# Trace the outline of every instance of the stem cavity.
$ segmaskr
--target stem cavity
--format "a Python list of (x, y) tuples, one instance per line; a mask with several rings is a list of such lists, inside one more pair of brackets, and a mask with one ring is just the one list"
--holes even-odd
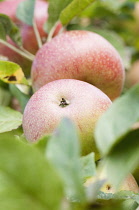
[(64, 107), (68, 106), (69, 104), (68, 100), (67, 102), (63, 97), (60, 102), (59, 106)]

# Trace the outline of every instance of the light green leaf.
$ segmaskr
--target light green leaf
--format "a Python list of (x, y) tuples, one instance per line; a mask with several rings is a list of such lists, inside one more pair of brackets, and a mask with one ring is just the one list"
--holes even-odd
[(50, 135), (48, 135), (43, 137), (38, 141), (36, 142), (31, 146), (38, 148), (36, 149), (39, 149), (44, 155), (46, 151), (47, 144), (50, 138)]
[(0, 133), (8, 131), (10, 131), (19, 127), (22, 123), (22, 114), (19, 112), (12, 109), (8, 107), (0, 106)]
[(65, 25), (68, 24), (74, 17), (78, 15), (88, 6), (96, 0), (74, 0), (61, 12), (60, 16), (60, 20), (64, 26)]
[(18, 84), (23, 84), (28, 85), (28, 81), (27, 81), (21, 68), (18, 64), (12, 62), (6, 61), (0, 61), (0, 79), (5, 82), (7, 83)]
[(123, 6), (126, 1), (126, 0), (123, 1), (119, 0), (115, 1), (111, 0), (102, 0), (103, 5), (109, 9), (113, 11), (117, 11), (118, 10)]
[(6, 35), (7, 35), (19, 46), (23, 45), (22, 44), (22, 40), (19, 28), (15, 25), (13, 21), (6, 15), (4, 14), (0, 14), (0, 39), (6, 40)]
[(20, 20), (27, 24), (32, 26), (33, 24), (34, 13), (35, 3), (37, 1), (33, 0), (26, 0), (22, 2), (21, 1), (17, 9), (16, 14), (16, 15), (18, 18)]
[(0, 105), (3, 106), (8, 106), (11, 100), (11, 93), (9, 91), (4, 88), (0, 86)]
[(16, 210), (51, 210), (59, 210), (61, 205), (61, 201), (63, 198), (63, 187), (60, 179), (56, 172), (49, 163), (44, 157), (37, 149), (30, 146), (18, 140), (11, 136), (11, 138), (4, 138), (0, 139), (0, 209)]
[[(139, 200), (139, 195), (136, 194), (130, 191), (121, 191), (117, 193), (114, 194), (110, 193), (105, 193), (100, 191), (98, 194), (97, 199), (98, 197), (98, 201), (101, 200), (108, 200), (108, 204), (109, 204), (111, 200), (119, 202), (120, 200), (123, 201), (122, 204), (122, 206), (124, 210), (128, 209), (133, 210), (137, 210), (135, 209), (139, 206), (138, 205), (136, 201), (138, 198)], [(112, 208), (113, 210), (113, 207)]]
[(96, 172), (95, 157), (94, 159), (95, 154), (93, 153), (91, 153), (86, 156), (81, 157), (82, 173), (82, 178), (85, 182), (86, 180), (86, 179), (92, 176), (95, 176)]
[(71, 0), (49, 0), (49, 4), (48, 11), (49, 16), (46, 24), (47, 31), (50, 31), (51, 29), (59, 19), (60, 14), (63, 9), (70, 3), (73, 1)]
[(96, 143), (98, 148), (102, 155), (105, 155), (109, 153), (116, 144), (123, 140), (122, 137), (132, 128), (133, 124), (137, 122), (139, 119), (139, 85), (136, 85), (122, 96), (115, 100), (108, 110), (107, 110), (99, 120), (96, 126), (95, 135)]
[(84, 191), (82, 183), (81, 174), (81, 166), (79, 157), (80, 157), (79, 141), (77, 135), (76, 130), (74, 126), (70, 120), (66, 118), (64, 118), (61, 123), (52, 136), (49, 141), (47, 145), (46, 156), (52, 163), (59, 172), (62, 177), (65, 184), (65, 190), (69, 198), (76, 200), (84, 201), (85, 198)]

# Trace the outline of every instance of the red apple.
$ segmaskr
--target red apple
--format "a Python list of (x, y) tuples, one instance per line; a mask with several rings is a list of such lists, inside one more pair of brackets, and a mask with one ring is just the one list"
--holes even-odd
[(93, 32), (76, 30), (74, 31), (69, 31), (61, 34), (52, 39), (51, 41), (43, 45), (41, 49), (37, 53), (32, 66), (31, 75), (32, 79), (33, 87), (35, 91), (45, 84), (54, 80), (61, 79), (75, 79), (84, 81), (94, 85), (100, 89), (105, 93), (113, 100), (120, 95), (123, 87), (124, 80), (125, 74), (123, 65), (119, 54), (111, 44), (101, 36)]
[[(23, 39), (23, 47), (30, 52), (34, 54), (37, 52), (38, 48), (38, 46), (35, 34), (32, 26), (29, 26), (26, 24), (17, 19), (16, 14), (16, 10), (20, 2), (25, 0), (5, 0), (7, 1), (0, 2), (0, 13), (6, 14), (7, 15), (20, 27), (22, 39)], [(47, 8), (48, 10), (48, 3), (44, 1), (40, 0), (38, 0), (36, 1), (35, 12), (35, 19), (39, 33), (40, 33), (41, 39), (46, 39), (47, 35), (43, 28), (43, 26), (48, 17)], [(2, 44), (0, 44), (0, 55), (2, 55), (6, 57), (11, 61), (13, 61), (19, 64), (23, 69), (26, 72), (30, 71), (31, 66), (32, 62), (16, 53), (12, 50)], [(10, 38), (8, 38), (8, 42), (14, 45), (15, 45)]]
[(94, 86), (88, 83), (82, 81), (71, 79), (64, 79), (60, 80), (56, 80), (47, 84), (38, 90), (31, 98), (27, 104), (24, 111), (23, 118), (23, 128), (25, 136), (29, 141), (34, 142), (41, 138), (44, 134), (51, 134), (58, 125), (63, 117), (67, 117), (71, 119), (76, 125), (81, 139), (82, 150), (82, 154), (86, 154), (92, 151), (96, 150), (96, 146), (95, 146), (93, 134), (96, 122), (99, 118), (111, 104), (111, 100), (100, 90)]

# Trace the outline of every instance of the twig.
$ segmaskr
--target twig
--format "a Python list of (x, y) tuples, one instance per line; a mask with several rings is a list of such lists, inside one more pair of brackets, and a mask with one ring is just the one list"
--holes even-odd
[(0, 43), (2, 43), (3, 44), (17, 53), (26, 58), (29, 60), (33, 61), (35, 56), (31, 54), (28, 54), (17, 48), (5, 41), (1, 39), (0, 38)]
[(42, 43), (40, 35), (36, 24), (35, 20), (33, 20), (33, 27), (35, 35), (37, 40), (38, 46), (40, 49), (42, 47)]

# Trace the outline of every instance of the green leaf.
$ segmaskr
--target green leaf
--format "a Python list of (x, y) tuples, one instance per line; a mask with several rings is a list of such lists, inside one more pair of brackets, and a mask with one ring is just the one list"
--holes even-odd
[(49, 0), (49, 4), (48, 11), (49, 16), (46, 24), (47, 28), (46, 30), (49, 32), (51, 29), (59, 19), (60, 14), (63, 9), (70, 3), (73, 1), (71, 0)]
[(96, 172), (96, 168), (94, 155), (96, 154), (93, 153), (91, 153), (86, 156), (81, 157), (82, 173), (82, 178), (85, 182), (86, 180), (86, 179), (92, 176), (95, 176)]
[(32, 26), (33, 24), (34, 14), (35, 2), (37, 1), (33, 0), (29, 0), (31, 1), (26, 0), (22, 2), (21, 1), (17, 8), (16, 13), (17, 18), (23, 22), (27, 24)]
[(3, 106), (8, 106), (11, 100), (11, 93), (9, 91), (4, 88), (0, 86), (0, 105)]
[(96, 0), (74, 0), (61, 12), (60, 16), (60, 20), (64, 26), (65, 25), (68, 24), (75, 16), (79, 14), (87, 7)]
[(102, 155), (105, 155), (109, 153), (115, 145), (121, 141), (122, 141), (122, 136), (123, 136), (131, 130), (134, 123), (136, 123), (139, 119), (139, 113), (138, 109), (139, 101), (139, 85), (136, 85), (122, 96), (115, 100), (108, 110), (107, 110), (99, 120), (96, 126), (95, 135), (96, 143), (98, 148)]
[(121, 138), (119, 142), (114, 146), (104, 160), (103, 164), (103, 168), (110, 183), (112, 183), (115, 188), (118, 189), (118, 188), (127, 175), (131, 172), (138, 166), (139, 158), (139, 129), (131, 131), (129, 133), (122, 137)]
[(11, 94), (18, 100), (21, 107), (22, 112), (23, 112), (26, 105), (30, 98), (30, 95), (25, 94), (20, 91), (15, 85), (11, 84), (10, 84), (9, 88), (10, 87)]
[(19, 112), (12, 109), (8, 107), (0, 106), (0, 133), (8, 131), (10, 131), (19, 127), (22, 123), (22, 114)]
[(21, 68), (18, 64), (12, 62), (6, 61), (0, 61), (0, 79), (5, 82), (7, 83), (18, 84), (23, 84), (28, 85), (28, 81), (27, 81)]
[[(108, 205), (110, 204), (111, 200), (115, 201), (116, 202), (122, 201), (122, 206), (123, 210), (129, 209), (132, 210), (136, 210), (136, 209), (138, 206), (137, 202), (136, 201), (136, 200), (138, 196), (138, 195), (130, 191), (121, 191), (117, 193), (114, 194), (110, 193), (105, 193), (100, 191), (98, 194), (97, 199), (98, 199), (97, 202), (99, 202), (105, 200), (105, 201), (108, 200)], [(112, 208), (113, 210), (113, 207)]]
[(16, 210), (14, 209), (27, 210), (58, 210), (60, 209), (61, 201), (63, 197), (63, 187), (60, 179), (56, 172), (49, 163), (40, 152), (36, 149), (18, 140), (11, 136), (11, 138), (4, 138), (0, 139), (0, 209)]
[(33, 144), (32, 145), (32, 146), (37, 148), (38, 149), (44, 154), (45, 154), (48, 141), (50, 139), (50, 135), (48, 135), (41, 138), (41, 139)]
[(6, 35), (7, 35), (19, 46), (23, 45), (22, 44), (22, 40), (19, 28), (15, 25), (13, 21), (6, 15), (4, 14), (0, 14), (0, 39), (6, 40)]
[(80, 157), (79, 141), (78, 139), (76, 130), (74, 126), (70, 120), (66, 118), (64, 118), (59, 126), (56, 130), (55, 132), (50, 139), (47, 145), (46, 156), (52, 163), (59, 172), (63, 178), (63, 180), (65, 184), (65, 190), (68, 197), (72, 199), (77, 200), (84, 201), (85, 197), (81, 176), (81, 166), (79, 157)]
[(105, 0), (102, 2), (104, 6), (113, 11), (117, 11), (118, 10), (124, 5), (125, 1), (121, 1), (119, 0), (115, 1), (111, 0)]
[(5, 40), (6, 40), (6, 32), (2, 23), (0, 21), (0, 39)]

